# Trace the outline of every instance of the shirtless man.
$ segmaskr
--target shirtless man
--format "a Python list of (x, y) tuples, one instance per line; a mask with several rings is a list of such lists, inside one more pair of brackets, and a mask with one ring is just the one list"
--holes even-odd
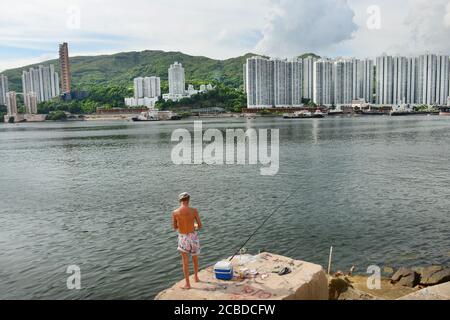
[(174, 211), (172, 216), (173, 228), (179, 232), (178, 239), (178, 251), (180, 251), (182, 257), (184, 277), (187, 283), (181, 288), (186, 289), (190, 289), (189, 270), (189, 253), (192, 257), (194, 266), (195, 282), (199, 282), (198, 273), (198, 255), (200, 252), (200, 245), (198, 236), (196, 231), (202, 228), (202, 224), (197, 210), (189, 207), (190, 195), (187, 193), (183, 193), (179, 195), (180, 208)]

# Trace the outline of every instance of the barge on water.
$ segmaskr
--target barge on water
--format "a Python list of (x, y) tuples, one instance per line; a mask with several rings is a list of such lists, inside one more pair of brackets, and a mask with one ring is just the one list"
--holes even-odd
[(431, 111), (415, 112), (399, 111), (398, 111), (391, 112), (390, 116), (406, 116), (423, 115), (439, 115), (439, 111)]
[(312, 114), (310, 111), (306, 110), (302, 110), (300, 111), (296, 111), (293, 113), (287, 113), (283, 115), (283, 118), (286, 119), (299, 119), (312, 118)]
[(180, 120), (183, 118), (177, 114), (170, 111), (168, 111), (146, 110), (148, 111), (141, 112), (140, 115), (139, 115), (130, 119), (134, 122), (148, 122), (152, 121), (171, 120)]

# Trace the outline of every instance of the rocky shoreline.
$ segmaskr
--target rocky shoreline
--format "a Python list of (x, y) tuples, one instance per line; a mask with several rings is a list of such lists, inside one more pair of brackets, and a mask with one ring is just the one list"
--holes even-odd
[(450, 300), (450, 266), (434, 266), (419, 268), (400, 268), (396, 270), (389, 268), (384, 269), (385, 277), (379, 277), (355, 274), (355, 266), (346, 273), (339, 271), (332, 275), (327, 275), (323, 267), (319, 265), (282, 256), (266, 252), (256, 255), (245, 254), (223, 260), (232, 262), (234, 272), (231, 281), (224, 281), (216, 278), (213, 266), (208, 267), (200, 271), (199, 276), (201, 281), (197, 283), (191, 282), (193, 286), (192, 290), (183, 290), (184, 279), (157, 294), (155, 300), (399, 300)]
[[(395, 270), (388, 270), (391, 276), (381, 278), (381, 289), (369, 289), (367, 283), (370, 277), (366, 276), (353, 275), (352, 272), (346, 274), (339, 271), (329, 278), (329, 300), (384, 300), (405, 299), (417, 297), (424, 300), (428, 297), (431, 299), (450, 299), (450, 267), (446, 266), (436, 266), (409, 268), (402, 267)], [(435, 291), (440, 292), (437, 295)]]

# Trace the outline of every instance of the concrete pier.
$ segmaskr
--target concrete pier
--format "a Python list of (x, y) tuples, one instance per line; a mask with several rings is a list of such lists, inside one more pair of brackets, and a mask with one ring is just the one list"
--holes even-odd
[[(235, 275), (232, 281), (222, 281), (215, 278), (213, 267), (209, 267), (199, 272), (200, 283), (195, 283), (192, 276), (191, 281), (192, 289), (188, 290), (181, 289), (184, 280), (157, 295), (156, 300), (328, 300), (328, 281), (322, 266), (269, 253), (262, 253), (256, 256), (244, 255), (235, 257), (232, 261)], [(290, 273), (279, 276), (278, 271), (288, 267)]]
[(44, 122), (46, 118), (46, 115), (44, 114), (16, 114), (14, 115), (5, 115), (3, 120), (5, 121), (3, 122), (8, 122), (11, 116), (12, 118), (13, 116), (15, 124), (16, 123), (21, 122)]

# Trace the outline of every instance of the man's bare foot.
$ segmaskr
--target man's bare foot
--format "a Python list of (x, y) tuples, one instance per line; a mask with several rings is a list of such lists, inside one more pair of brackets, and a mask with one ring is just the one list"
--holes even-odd
[(201, 282), (201, 281), (198, 276), (195, 276), (194, 280), (196, 283)]
[(190, 284), (184, 284), (186, 285), (181, 285), (180, 288), (184, 290), (188, 290), (192, 288), (191, 287)]

